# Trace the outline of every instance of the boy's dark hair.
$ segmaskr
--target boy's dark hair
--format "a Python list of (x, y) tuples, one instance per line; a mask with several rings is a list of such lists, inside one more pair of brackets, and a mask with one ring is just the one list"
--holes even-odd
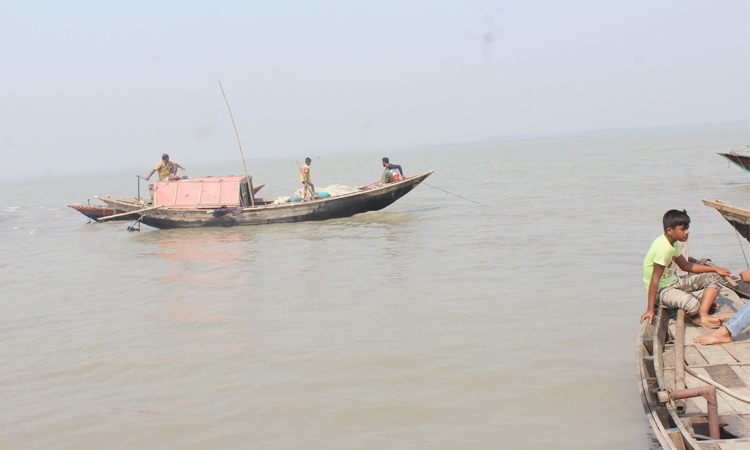
[(383, 157), (382, 160), (385, 163), (389, 163), (389, 158), (387, 157)]
[(166, 160), (169, 157), (168, 154), (166, 154), (166, 153), (162, 155), (162, 160)]
[(307, 157), (305, 160), (306, 165), (307, 164), (310, 164), (311, 162), (311, 158)]
[(668, 228), (676, 229), (676, 227), (681, 225), (687, 227), (690, 223), (690, 219), (685, 210), (683, 209), (682, 211), (678, 210), (669, 210), (663, 217), (663, 226), (665, 233)]

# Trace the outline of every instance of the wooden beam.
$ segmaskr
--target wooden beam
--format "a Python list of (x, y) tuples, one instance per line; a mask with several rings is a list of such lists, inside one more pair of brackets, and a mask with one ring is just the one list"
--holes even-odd
[(100, 221), (101, 221), (110, 219), (127, 215), (140, 213), (146, 211), (161, 208), (161, 206), (154, 206), (156, 207), (151, 207), (139, 210), (131, 211), (123, 213), (116, 214), (111, 216), (106, 216), (95, 220)]

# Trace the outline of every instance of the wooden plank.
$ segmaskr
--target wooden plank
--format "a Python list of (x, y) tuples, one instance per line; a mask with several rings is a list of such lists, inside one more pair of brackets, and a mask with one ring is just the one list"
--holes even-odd
[[(703, 406), (702, 410), (700, 404), (696, 400), (691, 398), (685, 400), (685, 414), (707, 414), (705, 402), (701, 399)], [(690, 377), (690, 375), (686, 375), (686, 378)]]
[[(738, 414), (744, 411), (739, 411), (732, 406), (739, 400), (737, 400), (723, 392), (717, 389), (716, 391), (717, 395), (717, 399), (719, 415), (725, 415)], [(698, 401), (704, 400), (702, 398)]]
[(670, 428), (665, 430), (667, 435), (674, 445), (677, 450), (686, 450), (683, 438), (681, 432), (678, 428)]
[[(724, 401), (736, 411), (736, 414), (750, 414), (750, 404), (746, 403), (727, 394), (717, 389), (717, 393), (721, 398), (718, 402)], [(732, 388), (731, 391), (741, 396), (745, 397), (750, 398), (750, 389), (746, 388)]]
[(729, 343), (727, 344), (722, 344), (722, 348), (726, 351), (738, 361), (746, 363), (750, 363), (750, 345), (747, 343)]
[[(705, 400), (692, 398), (686, 401), (686, 413), (688, 408), (688, 404), (692, 402), (695, 408), (697, 408), (700, 413), (704, 415), (707, 414), (707, 406)], [(699, 387), (705, 385), (705, 383), (693, 376), (686, 372), (686, 384), (687, 388)], [(695, 369), (696, 372), (703, 370), (704, 369)], [(701, 375), (705, 375), (702, 372)]]
[(689, 346), (691, 347), (686, 347), (685, 352), (685, 359), (686, 363), (690, 366), (697, 365), (707, 365), (708, 363), (704, 357), (700, 353), (695, 346)]
[(748, 386), (750, 386), (750, 369), (749, 367), (739, 366), (734, 366), (736, 367), (732, 367), (732, 368), (739, 378)]
[[(662, 357), (664, 367), (675, 367), (675, 348), (672, 344), (663, 350)], [(663, 370), (662, 375), (662, 380), (664, 387), (669, 390), (675, 390), (675, 373), (674, 369), (670, 370)]]
[[(750, 363), (737, 362), (735, 363), (727, 363), (728, 366), (733, 367), (750, 366)], [(714, 366), (710, 364), (703, 365), (699, 365), (695, 364), (697, 365), (691, 365), (688, 367), (693, 368), (704, 368)], [(664, 367), (664, 370), (675, 370), (675, 367)]]
[(644, 336), (643, 339), (643, 344), (646, 351), (648, 355), (653, 355), (653, 340), (652, 336)]
[(733, 315), (738, 311), (744, 306), (745, 302), (736, 295), (732, 295), (734, 296), (729, 296), (725, 299), (726, 307), (727, 312)]
[(687, 417), (684, 415), (678, 416), (680, 421), (683, 429), (685, 429), (689, 434), (693, 434), (695, 433), (693, 428), (692, 423), (691, 417)]
[(717, 365), (712, 365), (705, 368), (711, 379), (727, 388), (742, 388), (747, 386), (739, 376), (732, 369), (729, 365), (723, 364), (719, 364)]
[(725, 286), (721, 289), (720, 294), (722, 297), (731, 302), (736, 306), (741, 307), (748, 299), (741, 298), (735, 290)]
[(746, 439), (740, 440), (724, 440), (718, 443), (719, 449), (722, 450), (747, 450), (750, 446), (750, 440)]
[(111, 219), (117, 217), (125, 216), (130, 214), (134, 214), (159, 208), (161, 208), (157, 206), (153, 207), (151, 207), (138, 210), (125, 212), (116, 214), (114, 215), (103, 217), (96, 219), (97, 221), (101, 221)]
[(720, 418), (721, 423), (726, 425), (721, 426), (724, 430), (732, 435), (741, 437), (746, 436), (750, 436), (750, 421), (746, 418), (749, 416), (735, 415), (731, 415), (729, 416), (724, 416)]
[(705, 345), (695, 344), (695, 346), (709, 364), (723, 364), (736, 362), (738, 361), (719, 345)]
[[(724, 393), (718, 390), (717, 391), (717, 395), (718, 411), (720, 415), (729, 414), (737, 414), (737, 411), (732, 407), (730, 402), (723, 397)], [(707, 384), (686, 372), (686, 384), (687, 388), (691, 388), (704, 386)], [(702, 414), (707, 414), (707, 408), (706, 401), (702, 398), (695, 398), (696, 403)], [(709, 376), (705, 369), (692, 369), (697, 373), (702, 376), (709, 378)]]
[(716, 443), (708, 441), (700, 441), (700, 450), (721, 450), (718, 443)]

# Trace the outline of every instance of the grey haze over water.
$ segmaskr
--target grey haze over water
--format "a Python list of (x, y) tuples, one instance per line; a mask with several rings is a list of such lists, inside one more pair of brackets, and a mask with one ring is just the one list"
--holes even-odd
[[(692, 219), (689, 251), (695, 257), (708, 257), (738, 273), (746, 265), (734, 230), (716, 211), (702, 205), (700, 198), (719, 199), (750, 207), (750, 177), (714, 153), (749, 142), (746, 127), (707, 130), (404, 149), (388, 155), (409, 174), (435, 169), (427, 183), (486, 204), (482, 207), (422, 185), (384, 211), (322, 222), (221, 229), (125, 231), (129, 223), (92, 224), (65, 204), (105, 195), (135, 196), (135, 173), (130, 171), (0, 181), (0, 341), (4, 352), (0, 376), (0, 447), (11, 449), (115, 449), (462, 448), (648, 449), (656, 447), (640, 403), (634, 363), (638, 320), (645, 307), (641, 261), (652, 240), (661, 233), (661, 215), (670, 208), (686, 208)], [(312, 162), (312, 177), (317, 184), (367, 185), (380, 177), (380, 151), (329, 154)], [(299, 186), (294, 157), (252, 161), (250, 169), (265, 195), (288, 195)], [(190, 165), (188, 175), (240, 174), (240, 164)]]
[(9, 1), (0, 4), (0, 57), (2, 63), (0, 101), (0, 179), (152, 166), (164, 151), (185, 166), (239, 159), (233, 127), (218, 85), (221, 79), (232, 108), (247, 158), (303, 156), (355, 149), (405, 148), (473, 141), (496, 136), (567, 135), (583, 131), (745, 121), (750, 119), (749, 3), (738, 0), (711, 2), (662, 1), (599, 2), (411, 1), (346, 2), (342, 1), (215, 2), (135, 1), (120, 3)]

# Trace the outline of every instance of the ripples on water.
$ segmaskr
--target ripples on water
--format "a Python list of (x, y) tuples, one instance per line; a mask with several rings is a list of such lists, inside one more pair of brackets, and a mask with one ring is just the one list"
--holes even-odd
[[(635, 338), (646, 298), (641, 282), (641, 259), (660, 230), (661, 215), (669, 208), (686, 208), (692, 217), (691, 254), (710, 257), (737, 272), (745, 265), (733, 230), (716, 211), (701, 205), (700, 198), (718, 198), (747, 206), (750, 201), (748, 177), (713, 153), (748, 141), (747, 130), (726, 130), (448, 147), (394, 151), (387, 155), (411, 174), (436, 168), (429, 184), (487, 205), (482, 207), (423, 185), (384, 211), (324, 222), (227, 229), (125, 231), (130, 223), (94, 224), (64, 205), (100, 195), (134, 195), (133, 172), (3, 182), (0, 209), (0, 281), (2, 285), (0, 332), (4, 358), (0, 374), (0, 448), (370, 448), (501, 448), (624, 449), (656, 447), (640, 405), (634, 369)], [(380, 152), (328, 155), (313, 166), (315, 184), (367, 184), (380, 176)], [(253, 161), (256, 183), (266, 183), (264, 195), (285, 195), (297, 188), (296, 168), (291, 158)], [(191, 165), (190, 176), (228, 174), (241, 165)]]

